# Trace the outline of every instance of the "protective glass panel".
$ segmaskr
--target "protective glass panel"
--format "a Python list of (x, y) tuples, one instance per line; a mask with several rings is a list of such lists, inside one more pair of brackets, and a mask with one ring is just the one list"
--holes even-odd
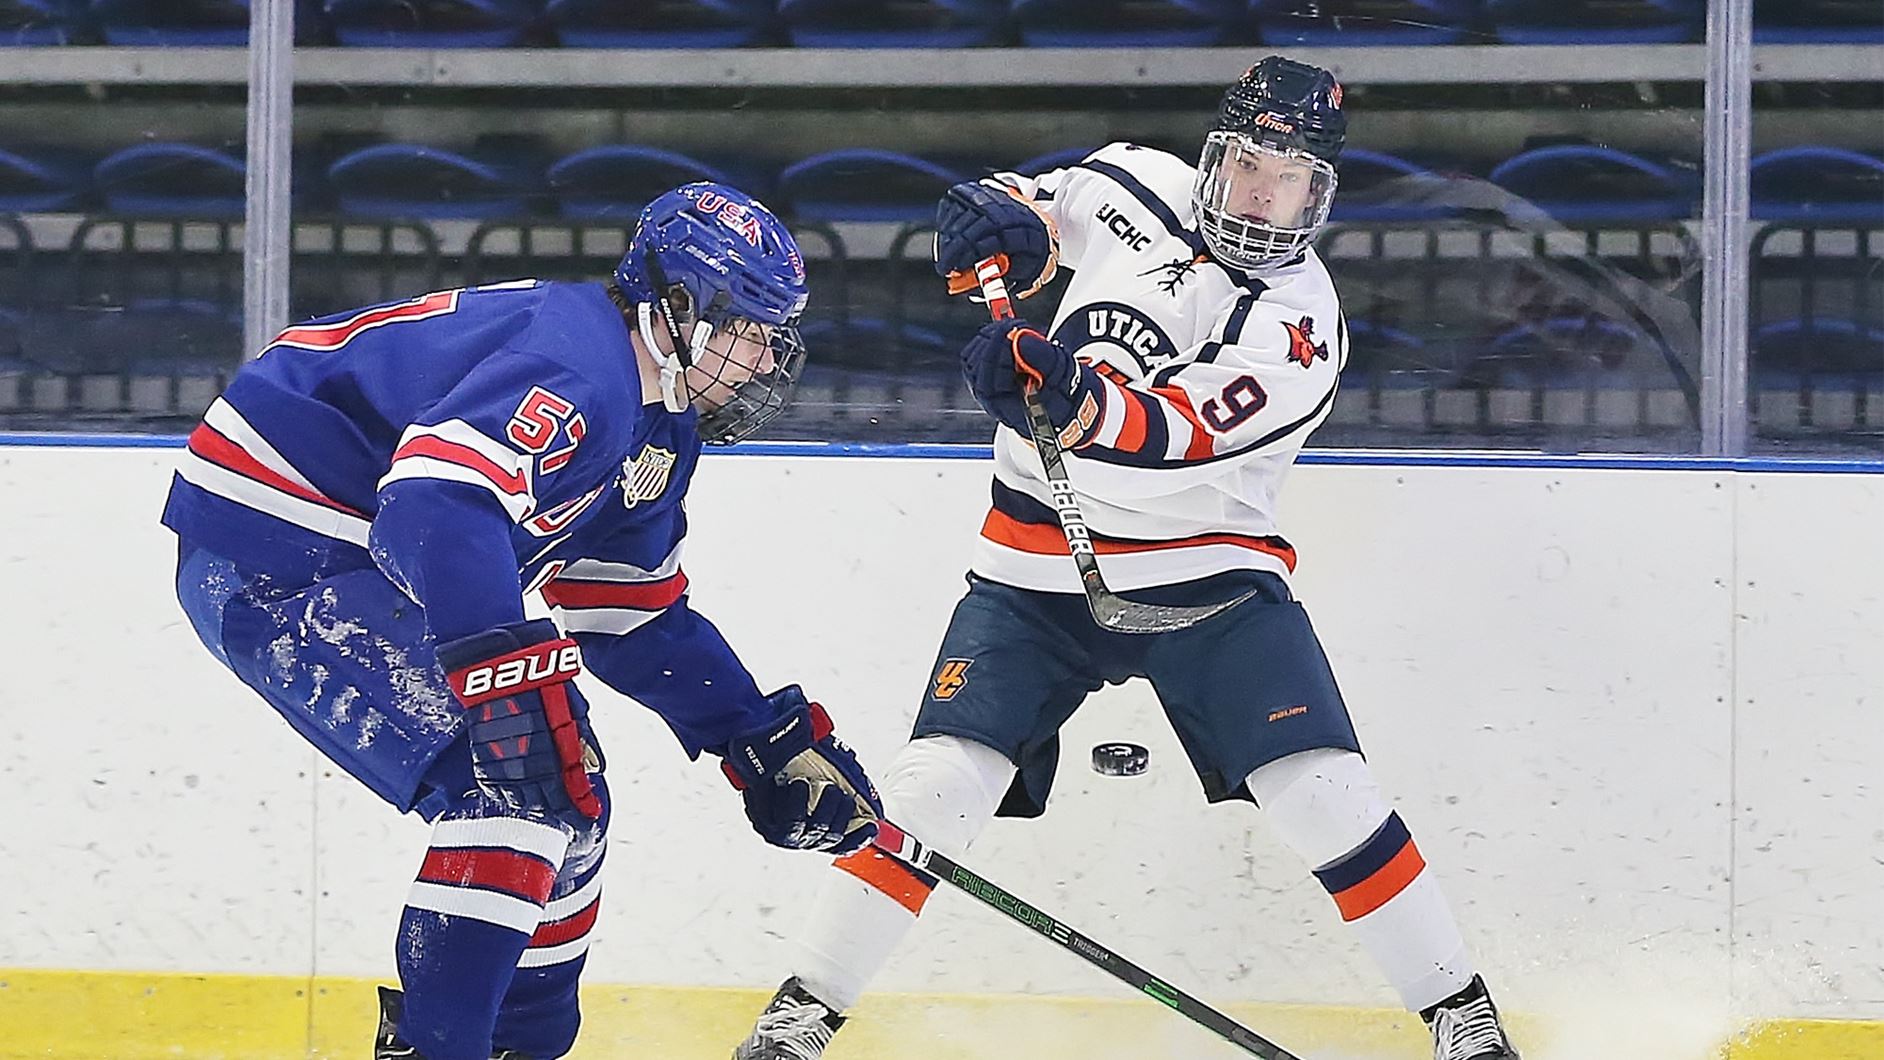
[[(1237, 45), (1253, 58), (1289, 40), (1338, 67), (1350, 126), (1333, 213), (1315, 244), (1338, 284), (1348, 322), (1350, 362), (1339, 399), (1312, 444), (1684, 452), (1698, 449), (1701, 134), (1700, 23), (1619, 4), (1546, 23), (1395, 15), (1382, 3), (1340, 16), (1255, 4), (1244, 22), (1173, 15), (1119, 28), (907, 4), (875, 20), (747, 20), (736, 5), (659, 4), (660, 17), (565, 4), (307, 5), (299, 5), (291, 319), (518, 276), (599, 281), (616, 265), (641, 204), (682, 181), (713, 178), (756, 193), (792, 225), (810, 268), (805, 370), (794, 403), (762, 436), (847, 441), (986, 441), (993, 428), (960, 381), (955, 354), (985, 315), (965, 299), (947, 297), (929, 262), (935, 199), (952, 182), (1001, 169), (1043, 173), (1120, 139), (1197, 159), (1218, 95), (1241, 61), (1207, 78), (1191, 44)], [(0, 175), (0, 227), (0, 411), (11, 423), (181, 429), (224, 381), (241, 295), (239, 211), (228, 200), (242, 137), (242, 32), (216, 23), (236, 5), (202, 4), (135, 30), (92, 22), (12, 52), (44, 56), (71, 40), (115, 46), (79, 61), (10, 63), (17, 101), (0, 119), (0, 149), (65, 141), (89, 152), (83, 196), (61, 205), (39, 197), (49, 172), (15, 165)], [(1756, 351), (1783, 347), (1786, 320), (1871, 289), (1783, 275), (1803, 258), (1874, 261), (1868, 235), (1770, 236), (1754, 253)], [(151, 350), (177, 368), (150, 384), (80, 367), (71, 349), (42, 354), (46, 304), (132, 306), (169, 316), (115, 316), (142, 338), (93, 345)], [(1839, 83), (1812, 109), (1837, 127), (1833, 145), (1863, 152), (1859, 142), (1876, 102)], [(99, 184), (92, 169), (115, 149), (175, 142), (212, 151), (143, 158)], [(898, 48), (965, 45), (944, 94)], [(663, 44), (730, 49), (723, 77), (666, 61)], [(1108, 73), (1103, 61), (1125, 31), (1160, 45), (1145, 63)], [(1793, 131), (1768, 125), (1762, 96), (1762, 151), (1790, 143)], [(152, 61), (179, 42), (211, 47), (185, 63)], [(1565, 45), (1506, 61), (1507, 43)], [(1023, 309), (1047, 316), (1057, 293), (1051, 287)], [(67, 347), (89, 327), (52, 326)]]
[[(241, 42), (243, 22), (133, 26), (74, 5), (0, 7), (0, 87), (8, 102), (0, 108), (0, 430), (186, 431), (225, 384), (241, 359), (245, 97), (243, 83), (165, 85), (163, 52), (184, 38)], [(232, 72), (242, 70), (240, 49), (233, 46)]]
[[(1884, 84), (1874, 79), (1759, 83), (1754, 86), (1754, 146), (1751, 170), (1749, 353), (1750, 440), (1753, 451), (1766, 454), (1870, 456), (1884, 455)], [(1817, 67), (1822, 76), (1861, 74), (1864, 69), (1826, 60)], [(1819, 26), (1814, 32), (1836, 33), (1838, 26)]]

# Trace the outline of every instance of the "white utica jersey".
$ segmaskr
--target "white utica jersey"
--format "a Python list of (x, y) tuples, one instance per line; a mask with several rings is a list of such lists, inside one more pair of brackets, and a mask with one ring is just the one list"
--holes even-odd
[[(1130, 144), (1111, 144), (1076, 165), (1034, 177), (996, 175), (1035, 200), (1058, 224), (1063, 267), (1074, 270), (1052, 326), (1052, 336), (1102, 375), (1105, 399), (1097, 435), (1065, 460), (1109, 583), (1115, 589), (1145, 588), (1238, 569), (1268, 570), (1287, 578), (1295, 563), (1295, 552), (1279, 534), (1275, 516), (1281, 484), (1309, 433), (1329, 414), (1348, 351), (1346, 328), (1331, 279), (1315, 252), (1255, 276), (1212, 261), (1192, 220), (1193, 167), (1171, 154)], [(995, 581), (1029, 589), (1076, 592), (1081, 588), (1053, 513), (1041, 464), (1028, 438), (1003, 426), (996, 436), (994, 502), (978, 541), (971, 569)]]

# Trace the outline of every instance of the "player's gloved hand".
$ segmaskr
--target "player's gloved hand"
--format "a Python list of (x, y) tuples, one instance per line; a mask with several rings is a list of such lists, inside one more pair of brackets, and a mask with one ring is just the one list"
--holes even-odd
[(1005, 275), (1011, 294), (1024, 300), (1052, 280), (1058, 265), (1058, 236), (1051, 219), (1012, 188), (1000, 183), (962, 182), (950, 187), (938, 204), (934, 255), (937, 273), (951, 280), (949, 291), (954, 295), (977, 289), (973, 269), (982, 259), (1005, 254), (1007, 262)]
[(756, 832), (770, 844), (786, 848), (820, 850), (839, 855), (857, 851), (874, 839), (883, 809), (875, 788), (850, 749), (833, 735), (831, 722), (821, 705), (807, 702), (799, 686), (790, 685), (766, 698), (779, 715), (769, 724), (736, 737), (726, 747), (722, 769), (742, 795), (746, 812)]
[(465, 711), (474, 774), (482, 791), (520, 813), (551, 813), (580, 828), (601, 814), (601, 805), (587, 775), (602, 769), (599, 747), (588, 724), (586, 703), (572, 681), (582, 668), (577, 642), (560, 636), (551, 620), (540, 619), (507, 625), (438, 645), (436, 655)]
[(980, 406), (1002, 423), (1026, 435), (1029, 430), (1023, 397), (1023, 385), (1035, 388), (1064, 449), (1074, 449), (1088, 441), (1096, 431), (1103, 411), (1104, 391), (1097, 374), (1079, 363), (1063, 345), (1049, 338), (1023, 319), (1009, 318), (986, 323), (961, 351), (964, 375)]

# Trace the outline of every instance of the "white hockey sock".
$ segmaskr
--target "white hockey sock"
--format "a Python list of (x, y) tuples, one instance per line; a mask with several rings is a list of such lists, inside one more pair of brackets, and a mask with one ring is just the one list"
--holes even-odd
[(1310, 865), (1365, 948), (1411, 1011), (1420, 1011), (1460, 990), (1474, 975), (1473, 964), (1444, 895), (1398, 815), (1388, 807), (1364, 759), (1353, 752), (1325, 749), (1298, 753), (1259, 768), (1248, 777), (1249, 787), (1285, 842)]
[[(870, 847), (838, 860), (826, 879), (799, 938), (795, 974), (813, 995), (840, 1011), (851, 1009), (915, 921), (935, 882)], [(951, 735), (913, 740), (898, 753), (880, 787), (887, 817), (942, 854), (959, 857), (991, 819), (1016, 770), (998, 751)]]

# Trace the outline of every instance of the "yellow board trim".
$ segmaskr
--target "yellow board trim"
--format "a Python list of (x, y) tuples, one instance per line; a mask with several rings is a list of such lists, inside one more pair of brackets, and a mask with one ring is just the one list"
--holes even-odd
[[(0, 1058), (7, 1060), (360, 1060), (368, 1051), (375, 1023), (374, 981), (348, 978), (13, 970), (0, 972)], [(880, 1060), (909, 1056), (914, 1042), (929, 1060), (977, 1060), (992, 1056), (1094, 1060), (1178, 1060), (1242, 1054), (1153, 1003), (1136, 999), (901, 994), (871, 996), (828, 1053), (829, 1060)], [(584, 1029), (572, 1060), (616, 1060), (623, 1055), (671, 1060), (724, 1060), (769, 995), (766, 990), (597, 985), (584, 988)], [(1431, 1050), (1419, 1021), (1402, 1011), (1324, 1006), (1246, 1004), (1224, 1006), (1230, 1013), (1292, 1050), (1422, 1060)], [(1876, 1060), (1884, 1055), (1884, 1021), (1776, 1019), (1754, 1026), (1706, 1060)], [(1528, 1048), (1547, 1052), (1543, 1022), (1519, 1015), (1513, 1029)]]

